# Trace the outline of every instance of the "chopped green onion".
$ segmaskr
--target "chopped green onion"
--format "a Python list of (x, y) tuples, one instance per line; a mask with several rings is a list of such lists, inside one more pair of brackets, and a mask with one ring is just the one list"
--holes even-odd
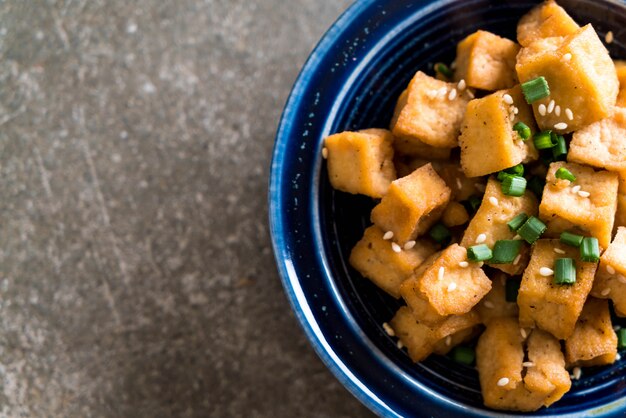
[(527, 220), (529, 216), (525, 213), (520, 213), (507, 223), (508, 227), (513, 231), (517, 231)]
[(527, 102), (527, 103), (531, 104), (536, 101), (549, 96), (550, 92), (549, 86), (545, 78), (542, 76), (534, 79), (521, 84), (521, 88)]
[(501, 187), (503, 194), (516, 197), (523, 196), (526, 189), (527, 183), (526, 179), (523, 177), (510, 175), (506, 176), (502, 182)]
[(530, 244), (532, 244), (540, 238), (542, 234), (546, 231), (547, 227), (542, 221), (532, 215), (517, 231), (520, 236)]
[(599, 243), (597, 239), (593, 237), (585, 237), (582, 242), (580, 249), (581, 260), (587, 262), (595, 262), (599, 261), (600, 255), (599, 247)]
[(552, 140), (556, 145), (552, 149), (552, 156), (555, 161), (564, 161), (566, 158), (568, 150), (567, 149), (567, 145), (563, 136), (555, 133), (551, 133), (554, 138)]
[(554, 278), (554, 282), (559, 285), (570, 284), (574, 284), (576, 281), (576, 270), (573, 258), (560, 258), (555, 261)]
[(454, 76), (452, 71), (446, 64), (442, 63), (438, 63), (436, 64), (435, 65), (435, 71), (447, 78), (450, 79)]
[(504, 171), (500, 171), (497, 176), (497, 180), (501, 182), (507, 177), (513, 175)]
[(562, 232), (560, 236), (560, 241), (565, 244), (571, 246), (576, 247), (580, 247), (583, 241), (584, 237), (580, 235), (575, 234), (568, 232)]
[(477, 262), (489, 260), (493, 257), (492, 250), (488, 246), (484, 244), (473, 246), (468, 249), (467, 252), (468, 259), (471, 261)]
[(490, 262), (494, 264), (508, 264), (512, 263), (518, 255), (522, 246), (522, 240), (498, 240), (495, 244), (493, 250), (493, 256)]
[(618, 349), (625, 349), (626, 347), (626, 328), (622, 328), (618, 330)]
[(453, 360), (459, 363), (467, 365), (472, 365), (475, 360), (475, 351), (471, 347), (463, 346), (457, 346), (452, 350), (451, 355)]
[(545, 186), (545, 180), (537, 176), (532, 176), (528, 181), (527, 188), (533, 192), (538, 198), (542, 198), (543, 190)]
[(521, 279), (515, 278), (508, 278), (505, 283), (505, 300), (508, 302), (516, 302), (517, 300), (519, 290), (521, 283)]
[(576, 177), (567, 169), (563, 167), (562, 167), (556, 170), (555, 177), (561, 179), (568, 180), (572, 182), (576, 181)]
[(464, 204), (469, 213), (476, 213), (482, 202), (481, 199), (475, 196), (470, 196), (467, 201), (464, 202)]
[(506, 173), (517, 176), (524, 176), (524, 167), (521, 163), (502, 171)]
[(521, 122), (517, 122), (513, 127), (513, 129), (517, 132), (521, 139), (525, 141), (526, 140), (531, 137), (531, 129), (525, 123)]
[(549, 149), (553, 148), (556, 144), (555, 139), (553, 140), (551, 130), (546, 130), (548, 131), (543, 131), (539, 132), (534, 135), (533, 140), (535, 147), (539, 150), (545, 149)]
[(435, 241), (440, 244), (446, 244), (450, 240), (452, 236), (450, 232), (447, 227), (440, 223), (437, 223), (430, 229), (429, 234), (431, 238)]

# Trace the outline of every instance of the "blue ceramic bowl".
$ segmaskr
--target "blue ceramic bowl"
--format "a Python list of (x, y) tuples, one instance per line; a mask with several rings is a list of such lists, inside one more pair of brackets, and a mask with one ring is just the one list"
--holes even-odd
[[(388, 126), (396, 99), (418, 69), (432, 71), (432, 62), (453, 60), (456, 42), (478, 29), (485, 29), (515, 40), (516, 21), (537, 2), (526, 0), (438, 0), (362, 0), (353, 5), (327, 32), (306, 63), (287, 102), (277, 135), (272, 164), (269, 195), (271, 231), (276, 259), (287, 295), (311, 343), (326, 365), (353, 394), (376, 413), (385, 416), (452, 417), (495, 417), (510, 416), (483, 408), (476, 371), (439, 356), (432, 356), (424, 363), (414, 364), (380, 326), (391, 318), (399, 303), (385, 295), (351, 268), (347, 262), (349, 252), (369, 223), (369, 213), (373, 205), (372, 199), (336, 192), (330, 187), (321, 157), (322, 140), (325, 136), (339, 131)], [(625, 359), (612, 366), (586, 370), (582, 379), (573, 383), (572, 390), (555, 405), (537, 412), (531, 416), (626, 417)], [(604, 0), (561, 0), (561, 4), (581, 23), (591, 22), (601, 35), (612, 29), (617, 39), (610, 46), (612, 57), (626, 57), (625, 45), (619, 42), (626, 29), (626, 8), (622, 2)]]

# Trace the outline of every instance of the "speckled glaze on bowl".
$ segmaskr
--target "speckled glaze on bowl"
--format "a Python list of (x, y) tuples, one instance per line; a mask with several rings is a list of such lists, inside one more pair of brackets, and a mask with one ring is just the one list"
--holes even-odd
[[(347, 256), (369, 222), (369, 213), (373, 205), (372, 199), (336, 192), (330, 188), (321, 157), (321, 145), (325, 136), (339, 131), (388, 126), (396, 99), (417, 69), (431, 71), (432, 62), (449, 62), (454, 58), (455, 45), (462, 38), (480, 28), (514, 39), (517, 19), (538, 2), (505, 0), (430, 1), (408, 0), (364, 0), (356, 3), (342, 15), (321, 40), (304, 67), (287, 102), (277, 135), (271, 171), (269, 197), (271, 230), (276, 260), (286, 293), (311, 343), (326, 365), (355, 396), (380, 416), (453, 417), (489, 417), (522, 416), (487, 410), (482, 405), (476, 370), (434, 355), (423, 363), (413, 364), (408, 357), (382, 329), (381, 324), (391, 318), (399, 303), (378, 290), (348, 265)], [(557, 404), (528, 416), (592, 417), (626, 417), (626, 358), (612, 366), (586, 370), (581, 380), (574, 382), (572, 390)], [(603, 0), (561, 0), (561, 4), (581, 23), (591, 22), (602, 37), (609, 29), (614, 32), (616, 41), (609, 48), (613, 57), (626, 57), (626, 47), (620, 41), (626, 34), (626, 8), (623, 2)]]

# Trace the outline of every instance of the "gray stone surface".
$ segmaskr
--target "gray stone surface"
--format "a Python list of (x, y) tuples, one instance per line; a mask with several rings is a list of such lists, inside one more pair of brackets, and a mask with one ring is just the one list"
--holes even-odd
[(354, 417), (371, 415), (335, 380), (314, 355), (287, 304), (274, 265), (267, 228), (266, 187), (273, 138), (279, 114), (298, 70), (321, 34), (348, 4), (349, 0), (175, 0), (65, 0), (13, 0), (0, 2), (0, 347), (0, 417), (78, 417), (313, 416)]

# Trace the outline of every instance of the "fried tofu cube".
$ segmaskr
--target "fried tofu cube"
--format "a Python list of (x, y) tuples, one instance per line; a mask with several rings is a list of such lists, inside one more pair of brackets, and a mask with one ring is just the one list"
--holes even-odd
[[(472, 312), (459, 316), (451, 316), (439, 323), (435, 328), (431, 328), (417, 321), (413, 315), (409, 307), (403, 306), (397, 311), (390, 324), (395, 334), (407, 349), (409, 356), (415, 363), (425, 359), (437, 349), (438, 354), (446, 354), (455, 344), (463, 341), (468, 335), (472, 335), (474, 327), (479, 324), (478, 316)], [(447, 339), (450, 343), (446, 344)]]
[(607, 298), (612, 300), (617, 314), (622, 317), (626, 316), (626, 227), (618, 227), (616, 236), (613, 241), (602, 255), (600, 261), (593, 287), (591, 293), (595, 298)]
[(325, 145), (327, 152), (327, 165), (330, 182), (335, 189), (354, 194), (363, 194), (375, 198), (380, 198), (385, 195), (391, 183), (396, 177), (395, 169), (393, 163), (393, 137), (389, 131), (380, 129), (369, 129), (356, 132), (345, 132), (329, 136), (325, 140)]
[(616, 106), (626, 107), (626, 61), (619, 61), (614, 61), (614, 62), (619, 83), (619, 91), (616, 103)]
[[(575, 33), (564, 38), (548, 38), (539, 40), (522, 49), (518, 55), (516, 68), (521, 84), (541, 76), (545, 77), (550, 89), (550, 96), (533, 102), (533, 108), (538, 125), (542, 130), (549, 129), (564, 133), (575, 131), (607, 117), (612, 113), (619, 89), (619, 85), (615, 69), (607, 50), (591, 25), (587, 25)], [(548, 106), (553, 99), (560, 108), (561, 112), (539, 112), (539, 105)], [(565, 124), (562, 129), (560, 124)]]
[(471, 196), (476, 195), (477, 191), (477, 187), (484, 187), (486, 180), (474, 178), (468, 178), (463, 172), (458, 162), (454, 161), (450, 161), (446, 162), (438, 162), (432, 165), (451, 190), (452, 194), (450, 199), (460, 201), (466, 200)]
[(456, 89), (456, 84), (438, 80), (418, 71), (408, 86), (408, 91), (405, 104), (397, 111), (397, 115), (392, 122), (392, 133), (398, 137), (407, 138), (413, 138), (427, 145), (443, 148), (452, 148), (457, 146), (461, 123), (469, 98), (466, 93), (459, 93)]
[(430, 163), (419, 168), (409, 175), (392, 182), (387, 193), (378, 205), (374, 207), (371, 213), (371, 221), (384, 231), (392, 231), (397, 242), (402, 245), (424, 233), (435, 223), (443, 212), (450, 199), (451, 191), (437, 174)]
[[(520, 197), (507, 196), (502, 193), (501, 183), (492, 177), (488, 181), (484, 196), (481, 205), (469, 224), (461, 241), (461, 245), (467, 248), (475, 245), (479, 235), (483, 234), (487, 237), (483, 243), (492, 249), (498, 240), (511, 240), (517, 235), (506, 224), (521, 213), (525, 213), (529, 216), (537, 215), (537, 201), (534, 195), (528, 190)], [(489, 265), (512, 275), (521, 273), (529, 259), (529, 248), (525, 243), (520, 251), (521, 256), (517, 264), (489, 264)]]
[(580, 28), (576, 22), (567, 14), (567, 12), (554, 1), (548, 0), (534, 8), (520, 19), (517, 28), (517, 38), (519, 43), (523, 46), (527, 46), (533, 42), (543, 38), (567, 36), (577, 32)]
[[(538, 154), (532, 141), (523, 141), (513, 129), (514, 124), (520, 121), (529, 126), (531, 130), (536, 131), (536, 125), (529, 106), (523, 97), (520, 86), (511, 89), (499, 91), (479, 99), (475, 99), (469, 102), (462, 125), (459, 140), (461, 151), (461, 165), (466, 177), (475, 177), (487, 175), (516, 165), (523, 162), (529, 162), (538, 158)], [(512, 105), (505, 103), (504, 95), (509, 95), (514, 100)], [(511, 111), (512, 107), (518, 110), (517, 114)]]
[(424, 262), (428, 257), (436, 252), (434, 245), (427, 241), (419, 241), (411, 248), (396, 252), (392, 249), (391, 242), (383, 238), (384, 232), (374, 225), (366, 229), (362, 238), (352, 250), (349, 259), (350, 265), (365, 277), (369, 279), (380, 288), (395, 298), (400, 298), (399, 286), (408, 278), (420, 264)]
[(515, 318), (504, 317), (495, 319), (488, 324), (484, 333), (480, 336), (476, 349), (477, 366), (482, 393), (485, 405), (492, 408), (502, 410), (533, 411), (550, 404), (559, 399), (572, 385), (565, 367), (565, 363), (558, 340), (541, 330), (534, 330), (528, 338), (526, 346), (532, 367), (528, 367), (524, 377), (524, 339), (521, 335), (519, 325)]
[[(596, 172), (592, 168), (573, 163), (556, 162), (551, 164), (546, 179), (546, 183), (539, 208), (540, 217), (548, 227), (546, 237), (558, 237), (563, 232), (569, 230), (591, 235), (597, 238), (601, 247), (607, 248), (610, 242), (617, 205), (618, 178), (617, 174), (605, 171)], [(575, 175), (576, 181), (571, 185), (569, 181), (556, 178), (555, 173), (561, 167), (566, 168)], [(580, 190), (583, 194), (572, 192), (572, 186), (576, 187), (580, 186)], [(590, 193), (587, 197), (585, 193)]]
[(566, 358), (569, 365), (587, 367), (611, 364), (615, 361), (617, 352), (617, 336), (612, 327), (608, 301), (594, 298), (588, 298), (576, 325), (574, 332), (565, 342)]
[[(518, 295), (519, 319), (521, 326), (533, 328), (537, 327), (549, 332), (559, 339), (565, 339), (571, 336), (574, 331), (576, 322), (582, 310), (585, 301), (592, 287), (597, 263), (581, 262), (578, 248), (560, 244), (559, 240), (540, 239), (534, 244), (529, 265), (524, 272)], [(553, 270), (557, 258), (573, 258), (576, 266), (576, 282), (572, 285), (555, 285), (553, 276), (543, 276), (540, 271), (544, 266)], [(563, 254), (554, 252), (554, 248), (560, 248)]]
[(454, 77), (457, 81), (464, 79), (468, 86), (480, 89), (492, 91), (512, 88), (517, 82), (517, 75), (515, 70), (516, 58), (520, 48), (518, 44), (510, 40), (486, 31), (479, 30), (464, 39), (457, 45), (456, 66)]
[(400, 293), (412, 310), (417, 320), (431, 326), (450, 315), (461, 315), (470, 311), (491, 289), (491, 282), (480, 267), (473, 262), (464, 267), (459, 263), (466, 262), (467, 256), (467, 250), (457, 244), (453, 244), (440, 253), (436, 259), (422, 271), (418, 269), (414, 275), (401, 284)]
[[(489, 293), (480, 301), (475, 310), (480, 317), (483, 324), (487, 324), (495, 318), (509, 317), (516, 318), (518, 317), (518, 307), (516, 302), (508, 302), (506, 299), (506, 287), (507, 275), (503, 273), (497, 273), (492, 279), (492, 287)], [(507, 279), (511, 281), (516, 279)]]
[(442, 216), (441, 220), (443, 224), (447, 227), (453, 227), (465, 224), (469, 221), (469, 215), (465, 207), (461, 204), (457, 202), (450, 202), (446, 208)]
[(607, 118), (591, 124), (579, 130), (574, 133), (572, 139), (567, 157), (568, 161), (606, 169), (610, 171), (622, 171), (626, 170), (626, 142), (624, 139), (626, 136), (626, 108), (616, 107), (613, 115)]

